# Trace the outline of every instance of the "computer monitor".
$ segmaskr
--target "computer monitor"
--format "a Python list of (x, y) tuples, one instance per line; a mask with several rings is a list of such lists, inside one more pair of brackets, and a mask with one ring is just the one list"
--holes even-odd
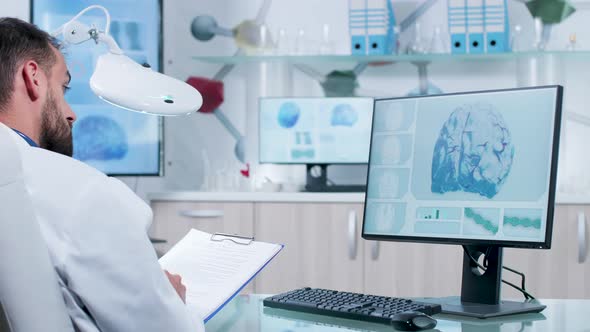
[(288, 164), (306, 164), (308, 170), (306, 190), (311, 191), (364, 191), (366, 186), (336, 186), (327, 184), (327, 166), (337, 164), (364, 164), (368, 163), (373, 106), (373, 98), (264, 98), (260, 98), (259, 131), (259, 163)]
[[(83, 44), (70, 46), (65, 51), (65, 59), (72, 78), (66, 100), (78, 116), (73, 128), (74, 153), (73, 157), (92, 166), (109, 175), (136, 176), (155, 176), (162, 175), (163, 165), (163, 122), (161, 117), (134, 112), (125, 111), (107, 103), (91, 92), (89, 82), (99, 55), (106, 53), (106, 49), (89, 42)], [(110, 34), (126, 54), (135, 61), (141, 64), (147, 63), (156, 71), (161, 71), (161, 53), (162, 47), (161, 32), (162, 0), (101, 0), (92, 3), (104, 6), (109, 10), (111, 17)], [(86, 1), (56, 0), (31, 0), (31, 21), (45, 31), (52, 32), (90, 4)], [(102, 13), (94, 15), (95, 11), (91, 11), (79, 18), (82, 23), (102, 28), (106, 24)]]
[[(441, 300), (443, 312), (483, 318), (525, 312), (540, 312), (545, 306), (528, 303), (500, 301), (500, 292), (502, 261), (502, 247), (513, 247), (547, 249), (551, 246), (563, 88), (559, 86), (539, 87), (375, 100), (364, 219), (362, 237), (371, 240), (400, 241), (464, 245), (464, 254), (461, 299)], [(485, 252), (488, 265), (484, 273), (477, 272), (477, 259)]]

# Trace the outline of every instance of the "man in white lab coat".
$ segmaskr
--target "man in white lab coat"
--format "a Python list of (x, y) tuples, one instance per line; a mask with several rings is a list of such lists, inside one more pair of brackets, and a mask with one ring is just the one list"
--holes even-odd
[(168, 331), (183, 332), (204, 330), (203, 323), (194, 313), (189, 313), (183, 303), (186, 291), (179, 277), (161, 270), (147, 234), (153, 216), (150, 208), (121, 182), (71, 158), (73, 150), (71, 127), (77, 117), (63, 98), (71, 78), (58, 45), (49, 35), (30, 24), (16, 19), (0, 18), (0, 122), (13, 129), (22, 155), (26, 186), (50, 254), (70, 316), (77, 331)]

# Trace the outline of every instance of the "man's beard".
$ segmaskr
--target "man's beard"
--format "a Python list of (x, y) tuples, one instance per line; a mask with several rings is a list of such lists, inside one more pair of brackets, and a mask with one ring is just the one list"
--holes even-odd
[(42, 117), (40, 141), (40, 147), (45, 149), (71, 157), (73, 154), (73, 144), (72, 131), (68, 122), (63, 118), (51, 93), (48, 92), (47, 99), (42, 111)]

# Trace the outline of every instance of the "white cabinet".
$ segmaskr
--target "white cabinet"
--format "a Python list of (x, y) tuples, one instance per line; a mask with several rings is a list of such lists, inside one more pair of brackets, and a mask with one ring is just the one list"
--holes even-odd
[(386, 242), (366, 241), (365, 248), (365, 267), (364, 288), (366, 293), (399, 297), (418, 297), (458, 295), (460, 291), (461, 280), (462, 250), (460, 246), (452, 245), (439, 245), (398, 242)]
[(360, 228), (362, 224), (362, 204), (290, 203), (258, 203), (255, 208), (255, 232), (257, 240), (284, 244), (285, 248), (268, 267), (263, 270), (255, 281), (257, 293), (274, 293), (287, 291), (303, 286), (326, 288), (359, 292), (363, 292), (363, 248), (360, 236)]
[[(154, 212), (154, 221), (150, 233), (151, 237), (167, 239), (167, 243), (156, 248), (164, 253), (193, 227), (211, 233), (218, 232), (254, 236), (256, 240), (285, 244), (285, 249), (255, 278), (245, 292), (276, 293), (307, 286), (402, 297), (450, 296), (460, 294), (463, 253), (460, 245), (454, 245), (367, 241), (361, 238), (363, 207), (361, 203), (316, 202), (275, 202), (261, 201), (239, 202), (223, 202), (155, 201), (151, 202)], [(504, 264), (526, 274), (526, 288), (535, 296), (541, 298), (590, 298), (590, 257), (581, 262), (579, 249), (587, 246), (588, 229), (580, 235), (581, 224), (590, 227), (587, 220), (579, 218), (581, 212), (590, 219), (590, 206), (576, 205), (557, 205), (555, 214), (551, 249), (504, 249)], [(522, 294), (506, 285), (502, 285), (502, 298), (522, 299)], [(521, 277), (504, 270), (503, 278), (519, 286)], [(586, 248), (582, 256), (589, 252)]]
[(219, 232), (231, 234), (237, 234), (247, 236), (253, 236), (253, 203), (247, 203), (193, 202), (157, 202), (152, 202), (152, 207), (154, 214), (154, 221), (150, 230), (150, 235), (155, 238), (165, 239), (167, 242), (159, 248), (166, 252), (185, 235), (192, 228), (211, 233)]
[(572, 206), (567, 208), (565, 234), (566, 232), (568, 246), (567, 255), (568, 272), (567, 285), (567, 298), (590, 298), (590, 284), (587, 283), (590, 281), (590, 260), (588, 257), (588, 237), (590, 233), (588, 229), (590, 214), (590, 207), (586, 206)]
[[(590, 298), (590, 286), (588, 282), (590, 275), (590, 264), (587, 259), (584, 263), (578, 261), (580, 245), (584, 246), (588, 243), (579, 244), (578, 219), (580, 213), (586, 216), (590, 216), (590, 207), (571, 205), (558, 205), (555, 212), (552, 241), (552, 246), (550, 250), (517, 249), (505, 249), (504, 254), (504, 264), (526, 274), (526, 289), (536, 297), (543, 298)], [(520, 293), (505, 285), (503, 289), (503, 297), (521, 298)], [(518, 285), (521, 278), (504, 270), (503, 277)], [(587, 237), (587, 231), (582, 235)]]

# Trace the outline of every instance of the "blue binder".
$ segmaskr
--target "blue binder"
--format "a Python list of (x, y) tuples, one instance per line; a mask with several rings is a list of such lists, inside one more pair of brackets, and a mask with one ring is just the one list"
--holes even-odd
[(497, 53), (510, 51), (509, 40), (509, 31), (507, 7), (506, 0), (484, 0), (484, 21), (486, 37), (486, 45), (488, 53)]
[(451, 39), (451, 45), (450, 49), (453, 54), (463, 54), (468, 50), (466, 45), (467, 41), (466, 35), (467, 31), (467, 23), (466, 0), (448, 0), (448, 17), (449, 31)]
[(351, 55), (365, 55), (367, 52), (367, 17), (366, 12), (367, 0), (349, 0), (349, 30), (351, 38)]
[(484, 11), (483, 0), (466, 0), (466, 17), (468, 41), (468, 53), (475, 54), (480, 54), (485, 52), (484, 31)]
[(395, 14), (393, 9), (392, 0), (387, 0), (388, 23), (387, 28), (387, 43), (386, 54), (393, 54), (398, 52), (397, 47), (398, 37), (394, 29), (397, 23), (396, 24)]
[(385, 55), (388, 48), (387, 43), (388, 17), (386, 8), (378, 5), (380, 1), (382, 5), (384, 0), (371, 0), (368, 1), (367, 14), (367, 24), (368, 50), (367, 54), (372, 55)]
[(356, 55), (379, 55), (390, 54), (396, 51), (397, 40), (393, 28), (395, 25), (395, 19), (392, 6), (390, 0), (349, 0), (349, 27), (351, 39), (351, 54)]

